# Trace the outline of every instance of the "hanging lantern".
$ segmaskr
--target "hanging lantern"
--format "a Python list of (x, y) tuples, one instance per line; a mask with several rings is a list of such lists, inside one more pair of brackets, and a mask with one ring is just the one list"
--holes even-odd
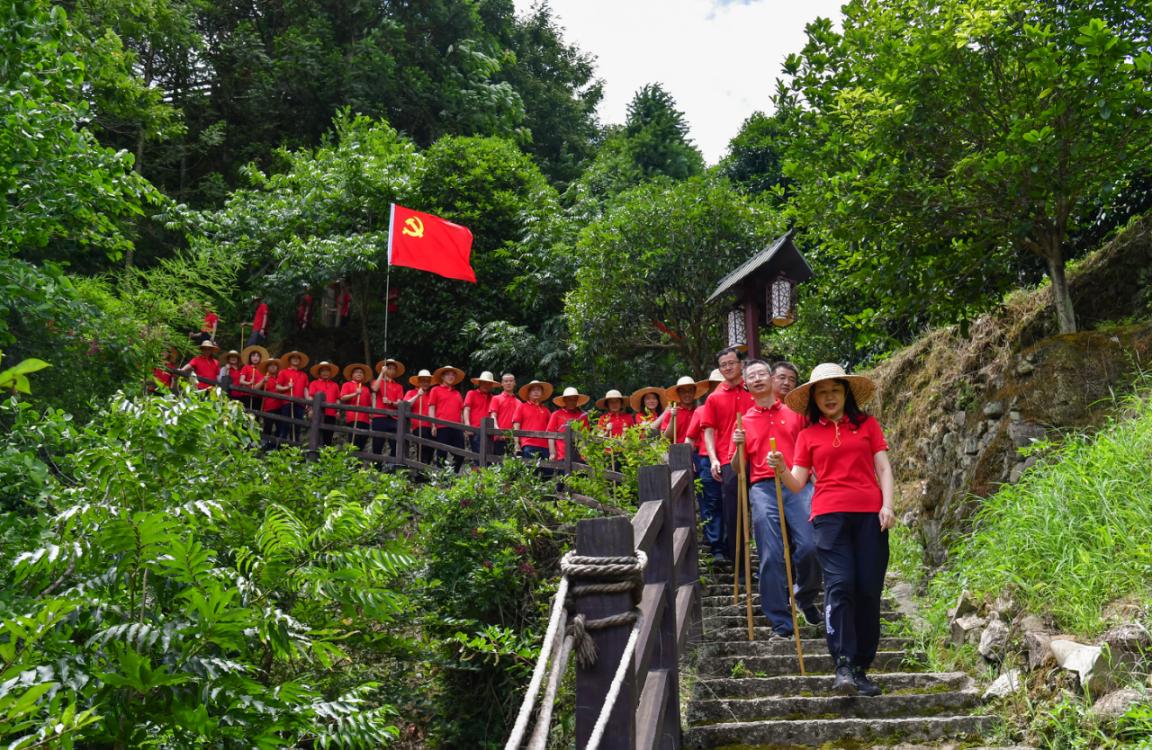
[(727, 330), (728, 334), (727, 339), (729, 347), (746, 345), (747, 340), (744, 311), (743, 307), (739, 306), (729, 311), (727, 323)]
[(796, 321), (796, 282), (781, 273), (768, 287), (766, 304), (772, 324), (777, 327), (787, 327)]

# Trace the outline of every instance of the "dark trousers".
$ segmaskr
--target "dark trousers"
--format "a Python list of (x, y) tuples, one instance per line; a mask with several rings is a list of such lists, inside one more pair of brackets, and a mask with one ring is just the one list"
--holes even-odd
[[(379, 416), (374, 416), (371, 423), (373, 432), (382, 432), (395, 433), (397, 424), (397, 420), (391, 417)], [(379, 435), (372, 437), (372, 451), (377, 454), (384, 455), (385, 442), (387, 442), (388, 455), (395, 457), (396, 442)]]
[(823, 571), (825, 587), (825, 621), (827, 645), (834, 662), (844, 657), (857, 667), (869, 669), (876, 655), (880, 634), (881, 595), (889, 557), (889, 535), (880, 530), (878, 513), (839, 512), (820, 515), (812, 519), (818, 557)]
[(323, 426), (320, 432), (321, 445), (328, 446), (333, 443), (334, 433), (329, 426), (335, 426), (337, 423), (337, 416), (324, 414), (322, 417), (322, 422)]
[[(436, 440), (452, 447), (464, 449), (464, 434), (461, 428), (440, 426), (437, 430)], [(452, 466), (454, 470), (459, 471), (463, 461), (463, 457), (445, 450), (438, 450), (436, 457), (437, 462)]]
[(736, 534), (738, 503), (738, 488), (737, 475), (730, 464), (723, 464), (722, 469), (721, 484), (722, 506), (722, 527), (723, 551), (729, 560), (735, 560), (737, 547), (743, 541), (737, 539)]
[(368, 444), (368, 437), (367, 430), (369, 427), (369, 422), (365, 421), (353, 421), (347, 423), (347, 427), (357, 430), (350, 437), (353, 444), (357, 452), (361, 452), (365, 451)]
[(500, 440), (493, 440), (491, 447), (492, 456), (502, 456), (506, 455), (508, 442), (502, 439)]
[[(435, 448), (425, 445), (419, 445), (417, 453), (420, 462), (427, 465), (432, 465), (435, 454)], [(431, 426), (426, 425), (418, 428), (416, 432), (417, 436), (424, 439), (432, 439)]]
[[(266, 447), (274, 446), (276, 442), (275, 437), (278, 436), (280, 424), (274, 420), (262, 414), (262, 427), (263, 441)], [(278, 414), (280, 410), (267, 412), (267, 414)]]
[[(306, 409), (305, 405), (301, 404), (290, 403), (285, 405), (285, 415), (290, 416), (299, 421), (305, 420)], [(308, 428), (304, 425), (293, 423), (285, 423), (289, 434), (293, 440), (300, 441), (305, 440)]]
[[(287, 440), (293, 435), (293, 425), (286, 421), (280, 420), (275, 420), (275, 428), (276, 436), (281, 440)], [(274, 412), (282, 417), (289, 418), (293, 417), (292, 404), (284, 404)]]
[(265, 345), (267, 341), (266, 337), (263, 333), (253, 330), (247, 340), (247, 346), (260, 345)]

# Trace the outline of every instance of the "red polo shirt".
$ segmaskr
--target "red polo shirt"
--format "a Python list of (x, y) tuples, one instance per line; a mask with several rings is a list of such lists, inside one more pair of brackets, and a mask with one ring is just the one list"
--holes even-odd
[[(330, 404), (334, 405), (338, 402), (340, 394), (340, 387), (337, 383), (330, 379), (319, 379), (311, 381), (307, 389), (307, 393), (309, 397), (314, 397), (316, 393), (320, 392), (324, 394), (326, 404)], [(325, 406), (323, 415), (335, 417), (337, 414), (337, 408)]]
[(685, 436), (685, 440), (691, 440), (692, 441), (698, 455), (707, 456), (706, 446), (703, 439), (702, 430), (700, 424), (700, 420), (702, 413), (702, 408), (696, 408), (693, 413), (689, 422)]
[(268, 304), (262, 303), (257, 306), (252, 323), (253, 331), (261, 333), (265, 333), (268, 317)]
[(152, 369), (153, 377), (166, 388), (171, 388), (172, 376), (167, 370), (167, 366), (159, 366)]
[[(429, 397), (428, 393), (421, 393), (419, 388), (413, 388), (405, 393), (404, 400), (412, 402), (412, 413), (418, 415), (428, 415)], [(411, 428), (418, 431), (420, 428), (430, 426), (425, 420), (411, 419)]]
[(239, 378), (238, 385), (248, 388), (255, 388), (255, 384), (260, 382), (264, 377), (256, 366), (250, 364), (243, 366), (239, 372)]
[(281, 386), (286, 385), (291, 385), (290, 390), (284, 393), (295, 398), (304, 398), (306, 394), (308, 379), (307, 374), (295, 368), (286, 368), (281, 371), (277, 379), (277, 384)]
[[(571, 409), (563, 408), (552, 413), (546, 429), (551, 432), (564, 433), (569, 422), (579, 422), (588, 428), (589, 422), (586, 413), (578, 409)], [(564, 437), (557, 437), (555, 441), (556, 445), (556, 460), (563, 460), (566, 455), (566, 445)]]
[(745, 432), (746, 452), (751, 470), (750, 479), (751, 483), (775, 477), (775, 471), (766, 463), (766, 458), (771, 449), (771, 439), (775, 437), (777, 450), (781, 452), (787, 465), (791, 466), (793, 462), (795, 442), (804, 425), (804, 418), (778, 400), (768, 407), (753, 406), (745, 414), (743, 420), (743, 428)]
[[(513, 418), (521, 402), (515, 393), (502, 392), (493, 396), (489, 404), (489, 412), (495, 414), (497, 429), (502, 430), (512, 429)], [(505, 438), (497, 437), (498, 441)]]
[[(528, 402), (521, 402), (517, 408), (512, 418), (513, 424), (518, 424), (520, 430), (535, 431), (547, 431), (551, 414), (548, 408), (542, 405)], [(548, 448), (548, 443), (545, 438), (521, 438), (521, 447), (533, 447)]]
[[(677, 407), (675, 432), (672, 443), (685, 443), (690, 424), (695, 417), (695, 413), (699, 410), (694, 406), (688, 407)], [(672, 414), (670, 409), (664, 411), (659, 421), (658, 427), (662, 436), (670, 423)]]
[(477, 389), (468, 392), (464, 400), (464, 407), (469, 409), (469, 424), (473, 427), (479, 427), (482, 420), (489, 416), (490, 405), (493, 398), (491, 392), (485, 393)]
[(613, 437), (618, 437), (622, 435), (626, 429), (635, 425), (635, 419), (633, 414), (622, 412), (606, 412), (599, 417), (597, 424), (597, 428), (602, 432)]
[(208, 356), (208, 357), (197, 355), (190, 360), (187, 366), (191, 367), (192, 371), (196, 374), (198, 378), (206, 379), (212, 382), (197, 381), (197, 388), (203, 390), (214, 386), (218, 378), (221, 365), (214, 357)]
[(373, 407), (379, 409), (388, 411), (393, 418), (395, 416), (396, 408), (394, 404), (386, 404), (384, 401), (397, 402), (403, 399), (404, 392), (401, 383), (394, 381), (381, 381), (374, 383), (376, 386), (375, 396), (373, 400)]
[(799, 432), (794, 451), (794, 465), (809, 468), (816, 477), (815, 490), (812, 502), (812, 517), (835, 512), (879, 512), (882, 506), (883, 496), (875, 471), (874, 455), (887, 450), (888, 446), (878, 422), (869, 415), (860, 426), (855, 426), (845, 416), (835, 424), (823, 418)]
[(735, 427), (736, 414), (743, 414), (754, 405), (754, 401), (742, 382), (733, 387), (726, 382), (720, 384), (707, 399), (701, 409), (700, 425), (703, 431), (708, 428), (715, 429), (715, 440), (716, 454), (722, 465), (731, 463), (733, 452), (731, 437)]
[(445, 385), (437, 385), (431, 389), (429, 397), (429, 405), (436, 407), (435, 418), (461, 423), (464, 404), (463, 398), (456, 388)]
[[(286, 403), (282, 400), (272, 395), (263, 397), (261, 405), (261, 410), (267, 412), (276, 412)], [(264, 381), (264, 390), (271, 394), (277, 393), (275, 389), (278, 382), (278, 375), (269, 374)]]
[[(348, 381), (340, 387), (340, 397), (351, 394), (357, 394), (356, 397), (344, 402), (347, 406), (370, 407), (373, 395), (368, 384), (362, 382)], [(370, 413), (358, 411), (345, 411), (346, 423), (366, 423), (370, 421)]]

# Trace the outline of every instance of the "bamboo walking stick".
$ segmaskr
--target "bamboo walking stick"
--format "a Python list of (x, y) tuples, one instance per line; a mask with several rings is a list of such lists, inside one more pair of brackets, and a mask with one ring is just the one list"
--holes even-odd
[(240, 344), (237, 348), (242, 351), (245, 347), (245, 341), (244, 332), (247, 327), (247, 323), (242, 323), (240, 327)]
[[(790, 546), (782, 494), (781, 480), (778, 472), (774, 471), (774, 477), (786, 572), (789, 600), (797, 655), (799, 664), (800, 673), (803, 677), (806, 673), (801, 641), (801, 637), (798, 622), (790, 552)], [(776, 443), (775, 438), (770, 438), (770, 451), (776, 452)]]

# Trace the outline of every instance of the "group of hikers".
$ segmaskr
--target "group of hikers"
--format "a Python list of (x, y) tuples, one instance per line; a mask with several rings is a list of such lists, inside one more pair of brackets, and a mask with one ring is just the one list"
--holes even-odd
[[(882, 689), (866, 675), (879, 645), (881, 595), (888, 562), (888, 531), (893, 525), (893, 477), (884, 436), (877, 420), (861, 409), (876, 391), (872, 380), (829, 363), (816, 366), (807, 382), (800, 384), (797, 368), (789, 362), (742, 361), (738, 346), (719, 351), (716, 368), (706, 381), (683, 376), (672, 387), (644, 387), (627, 396), (614, 388), (594, 403), (600, 413), (594, 425), (584, 408), (593, 398), (570, 386), (555, 397), (553, 384), (535, 379), (519, 387), (514, 374), (482, 372), (465, 395), (459, 390), (466, 373), (455, 366), (419, 370), (403, 388), (404, 363), (388, 357), (371, 366), (358, 362), (341, 367), (324, 360), (310, 367), (308, 354), (294, 350), (274, 358), (259, 344), (221, 354), (213, 341), (204, 339), (199, 354), (181, 367), (173, 356), (153, 373), (159, 382), (171, 385), (173, 373), (195, 375), (200, 389), (217, 387), (265, 416), (264, 432), (285, 439), (306, 414), (304, 401), (322, 392), (325, 402), (358, 408), (343, 411), (356, 450), (366, 451), (370, 425), (374, 453), (396, 450), (384, 436), (396, 430), (397, 406), (403, 400), (411, 406), (413, 433), (443, 444), (477, 452), (481, 422), (490, 418), (492, 456), (514, 454), (529, 459), (564, 460), (566, 447), (561, 433), (573, 422), (613, 438), (636, 428), (691, 447), (700, 488), (698, 499), (704, 540), (718, 563), (737, 558), (738, 483), (741, 472), (747, 481), (751, 527), (760, 560), (757, 571), (760, 605), (776, 640), (793, 638), (792, 601), (809, 624), (823, 626), (835, 667), (834, 690), (841, 694), (879, 695)], [(779, 509), (783, 507), (795, 584), (790, 597)], [(335, 426), (339, 409), (324, 407), (323, 425)], [(432, 447), (420, 445), (420, 461), (434, 462)], [(461, 456), (443, 452), (440, 458), (460, 468)], [(554, 435), (509, 437), (508, 430)], [(823, 613), (815, 605), (822, 583), (825, 591)], [(422, 415), (447, 421), (451, 426), (419, 420)], [(780, 480), (782, 504), (777, 502), (776, 477)]]

